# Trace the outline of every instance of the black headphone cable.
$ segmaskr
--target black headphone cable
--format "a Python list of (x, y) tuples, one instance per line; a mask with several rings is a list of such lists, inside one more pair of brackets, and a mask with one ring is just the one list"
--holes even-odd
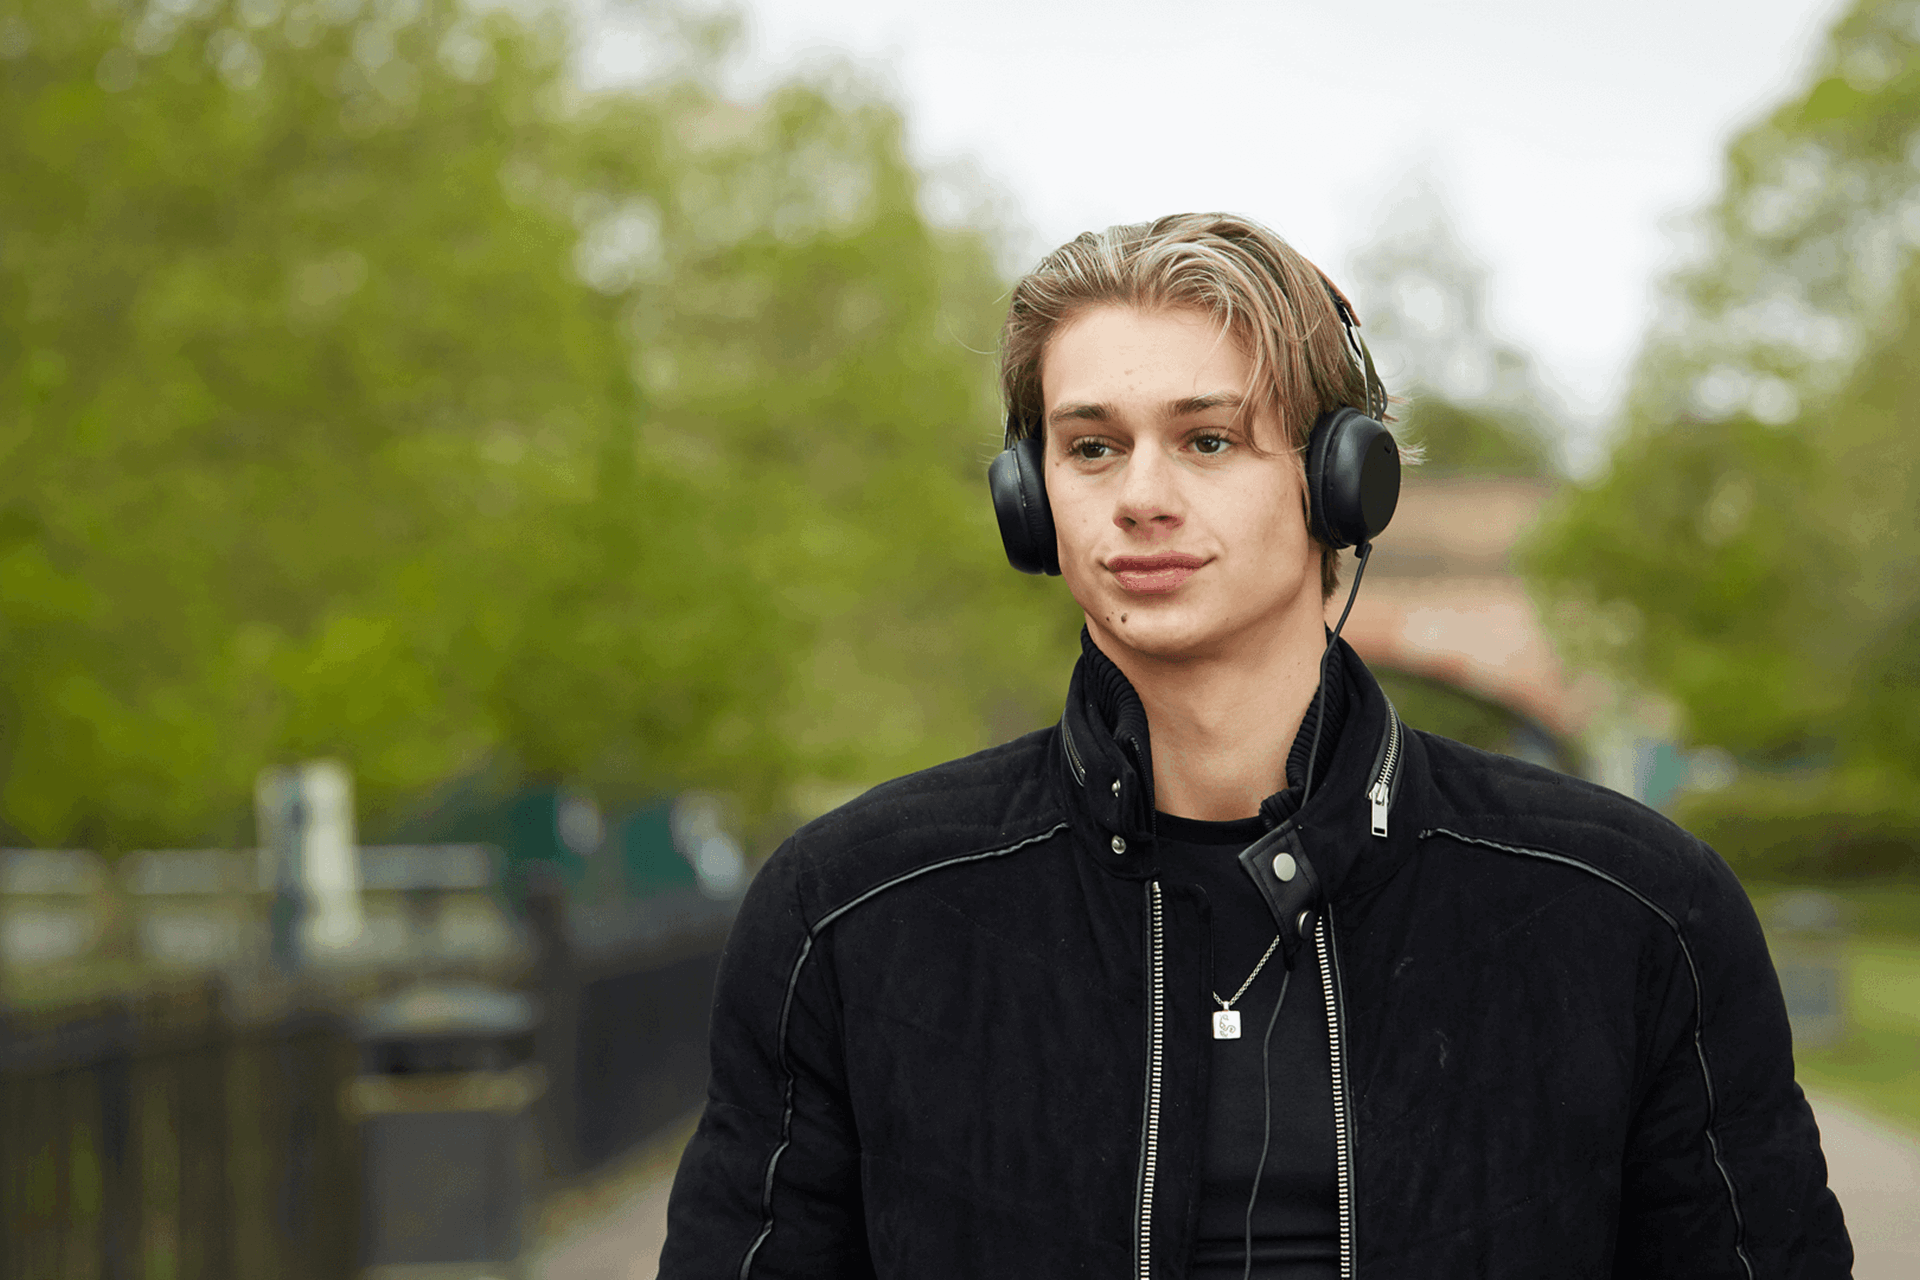
[[(1243, 1280), (1251, 1280), (1251, 1262), (1252, 1218), (1271, 1141), (1271, 1095), (1270, 1054), (1271, 1038), (1284, 1002), (1291, 976), (1291, 967), (1283, 971), (1282, 985), (1263, 1038), (1262, 1055), (1263, 1116), (1264, 1124), (1261, 1150), (1250, 1191), (1245, 1221), (1243, 1246), (1244, 1254)], [(1302, 788), (1301, 808), (1305, 805), (1310, 795), (1317, 758), (1317, 752), (1325, 717), (1326, 662), (1351, 611), (1372, 550), (1371, 541), (1357, 548), (1358, 564), (1345, 606), (1328, 639), (1321, 658), (1319, 705), (1315, 710), (1315, 730), (1311, 742), (1306, 776)]]
[(1320, 681), (1318, 689), (1318, 705), (1314, 707), (1315, 725), (1300, 803), (1302, 811), (1310, 797), (1317, 758), (1317, 750), (1325, 718), (1326, 662), (1352, 608), (1371, 553), (1371, 541), (1357, 548), (1358, 564), (1345, 607), (1327, 641), (1320, 664)]
[(1291, 967), (1284, 969), (1281, 988), (1263, 1038), (1262, 1061), (1263, 1108), (1264, 1125), (1261, 1149), (1253, 1179), (1246, 1212), (1243, 1247), (1244, 1253), (1243, 1280), (1250, 1280), (1251, 1260), (1252, 1218), (1271, 1140), (1271, 1118), (1270, 1043), (1290, 983)]

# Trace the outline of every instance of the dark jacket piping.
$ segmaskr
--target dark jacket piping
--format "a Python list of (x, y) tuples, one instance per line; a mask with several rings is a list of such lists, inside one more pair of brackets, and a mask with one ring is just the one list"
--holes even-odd
[(1487, 839), (1467, 836), (1444, 828), (1429, 828), (1420, 833), (1421, 840), (1437, 834), (1462, 843), (1558, 863), (1586, 872), (1628, 893), (1661, 919), (1673, 933), (1686, 961), (1696, 995), (1696, 1011), (1693, 1040), (1707, 1101), (1705, 1134), (1713, 1161), (1726, 1187), (1735, 1227), (1734, 1250), (1748, 1280), (1754, 1280), (1753, 1267), (1744, 1249), (1744, 1222), (1733, 1181), (1721, 1158), (1720, 1145), (1714, 1127), (1717, 1109), (1715, 1093), (1702, 1039), (1704, 999), (1698, 970), (1681, 926), (1671, 914), (1626, 882), (1584, 861), (1554, 852), (1508, 845)]
[(808, 931), (791, 970), (782, 1004), (778, 1033), (781, 1066), (785, 1074), (780, 1140), (769, 1157), (762, 1195), (763, 1226), (743, 1256), (739, 1272), (740, 1280), (748, 1280), (755, 1255), (774, 1229), (772, 1197), (779, 1160), (790, 1143), (796, 1075), (788, 1058), (787, 1035), (791, 1009), (800, 974), (810, 955), (815, 938), (842, 915), (884, 892), (919, 876), (952, 866), (1004, 856), (1067, 831), (1070, 824), (1063, 820), (1049, 829), (1005, 847), (948, 858), (900, 874), (869, 889), (821, 917)]

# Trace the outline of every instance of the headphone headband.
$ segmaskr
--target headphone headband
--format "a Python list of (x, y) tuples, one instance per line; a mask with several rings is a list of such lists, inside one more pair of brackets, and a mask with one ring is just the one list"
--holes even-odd
[(1334, 304), (1337, 315), (1343, 326), (1349, 347), (1362, 371), (1365, 384), (1365, 414), (1377, 421), (1384, 422), (1388, 399), (1366, 344), (1357, 331), (1360, 323), (1345, 295), (1321, 271), (1320, 278)]

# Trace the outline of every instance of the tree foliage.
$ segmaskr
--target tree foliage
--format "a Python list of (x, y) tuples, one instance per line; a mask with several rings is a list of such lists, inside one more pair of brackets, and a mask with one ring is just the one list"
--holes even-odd
[(1379, 228), (1355, 258), (1353, 291), (1366, 337), (1392, 393), (1404, 404), (1395, 433), (1423, 453), (1423, 474), (1546, 477), (1559, 473), (1554, 442), (1556, 424), (1530, 354), (1494, 333), (1487, 311), (1488, 269), (1464, 244), (1432, 174), (1417, 169), (1388, 197)]
[(12, 391), (0, 401), (0, 823), (17, 839), (110, 848), (245, 839), (253, 773), (264, 763), (326, 753), (352, 764), (371, 825), (408, 797), (485, 763), (592, 783), (609, 799), (698, 783), (770, 810), (803, 778), (869, 780), (981, 745), (994, 698), (1036, 723), (1071, 652), (1074, 616), (1004, 570), (979, 480), (994, 422), (988, 362), (997, 292), (992, 227), (937, 228), (922, 213), (896, 110), (853, 80), (792, 82), (748, 103), (715, 90), (715, 50), (688, 41), (644, 90), (586, 95), (571, 81), (564, 9), (339, 0), (100, 4), (21, 0), (0, 27), (0, 377)]
[(1835, 765), (1849, 795), (1910, 788), (1920, 769), (1913, 728), (1920, 705), (1920, 653), (1914, 621), (1920, 598), (1920, 533), (1912, 519), (1920, 405), (1920, 284), (1912, 254), (1920, 233), (1920, 12), (1913, 0), (1860, 0), (1829, 32), (1812, 85), (1741, 134), (1728, 149), (1723, 192), (1692, 228), (1692, 259), (1667, 282), (1661, 315), (1643, 350), (1607, 475), (1569, 496), (1530, 553), (1535, 580), (1557, 600), (1563, 638), (1632, 679), (1671, 694), (1686, 711), (1691, 737), (1727, 746), (1757, 763)]

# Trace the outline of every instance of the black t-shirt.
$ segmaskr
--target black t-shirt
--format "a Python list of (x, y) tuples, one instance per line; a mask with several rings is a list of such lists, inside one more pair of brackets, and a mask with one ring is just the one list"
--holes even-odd
[[(1178, 1031), (1207, 1037), (1212, 1050), (1210, 1095), (1203, 1150), (1198, 1230), (1189, 1278), (1203, 1280), (1242, 1276), (1245, 1264), (1247, 1208), (1263, 1137), (1262, 1044), (1282, 989), (1285, 953), (1277, 948), (1243, 996), (1232, 999), (1275, 937), (1276, 922), (1236, 856), (1268, 829), (1260, 817), (1233, 822), (1205, 822), (1161, 814), (1156, 818), (1160, 863), (1165, 880), (1200, 886), (1212, 910), (1214, 992), (1242, 1014), (1240, 1039), (1213, 1039), (1211, 1025)], [(1267, 1280), (1332, 1280), (1337, 1274), (1337, 1200), (1331, 1076), (1325, 1011), (1317, 961), (1310, 946), (1301, 950), (1272, 1034), (1267, 1064), (1272, 1118), (1269, 1142), (1252, 1217), (1252, 1276)]]

